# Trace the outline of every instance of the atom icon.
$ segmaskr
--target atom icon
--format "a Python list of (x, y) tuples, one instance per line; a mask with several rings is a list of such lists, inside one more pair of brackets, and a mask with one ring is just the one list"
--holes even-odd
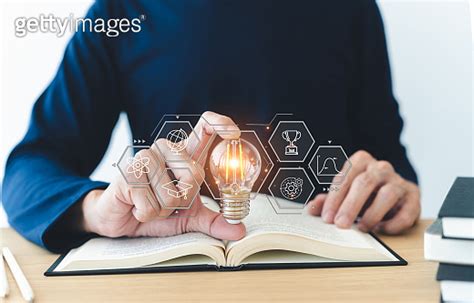
[(147, 157), (143, 157), (140, 155), (135, 156), (137, 157), (130, 157), (128, 160), (128, 164), (127, 173), (132, 174), (138, 179), (139, 178), (144, 174), (146, 174), (150, 172), (149, 163), (150, 165), (150, 159)]

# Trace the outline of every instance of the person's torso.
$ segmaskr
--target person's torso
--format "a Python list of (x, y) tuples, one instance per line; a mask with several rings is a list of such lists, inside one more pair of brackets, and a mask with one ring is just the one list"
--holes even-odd
[(142, 6), (131, 9), (128, 14), (145, 14), (141, 32), (119, 38), (115, 55), (121, 77), (121, 92), (134, 136), (144, 137), (153, 130), (163, 114), (186, 113), (200, 113), (209, 110), (228, 115), (241, 125), (245, 123), (268, 123), (275, 113), (294, 113), (296, 119), (305, 121), (317, 141), (332, 139), (347, 145), (351, 143), (349, 120), (351, 86), (354, 75), (354, 56), (352, 31), (353, 15), (348, 8), (341, 4), (316, 1), (222, 1), (143, 1)]

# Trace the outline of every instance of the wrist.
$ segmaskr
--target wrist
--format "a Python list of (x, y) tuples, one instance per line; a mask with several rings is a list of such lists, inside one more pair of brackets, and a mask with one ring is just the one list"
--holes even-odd
[(96, 208), (98, 203), (99, 199), (104, 191), (99, 189), (91, 191), (83, 198), (81, 208), (83, 221), (82, 219), (82, 228), (85, 232), (90, 233), (98, 233), (97, 214)]

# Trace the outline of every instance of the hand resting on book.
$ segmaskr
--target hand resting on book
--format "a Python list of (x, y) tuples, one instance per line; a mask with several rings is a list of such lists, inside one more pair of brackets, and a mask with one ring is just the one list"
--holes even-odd
[(347, 175), (342, 182), (338, 191), (332, 191), (328, 194), (319, 194), (308, 205), (308, 210), (311, 214), (321, 216), (326, 223), (333, 223), (342, 228), (350, 228), (359, 215), (361, 218), (357, 227), (364, 232), (375, 230), (391, 234), (398, 234), (413, 226), (419, 217), (421, 212), (420, 199), (420, 192), (418, 186), (400, 176), (389, 162), (377, 160), (369, 153), (361, 150), (353, 154), (350, 159), (352, 166)]

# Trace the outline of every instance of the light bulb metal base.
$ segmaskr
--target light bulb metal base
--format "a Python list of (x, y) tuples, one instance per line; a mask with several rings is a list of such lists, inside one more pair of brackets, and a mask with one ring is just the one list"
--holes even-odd
[(250, 196), (248, 192), (244, 192), (246, 193), (242, 193), (232, 194), (222, 193), (222, 199), (219, 204), (220, 204), (220, 211), (228, 223), (233, 224), (238, 224), (249, 214), (250, 210)]

